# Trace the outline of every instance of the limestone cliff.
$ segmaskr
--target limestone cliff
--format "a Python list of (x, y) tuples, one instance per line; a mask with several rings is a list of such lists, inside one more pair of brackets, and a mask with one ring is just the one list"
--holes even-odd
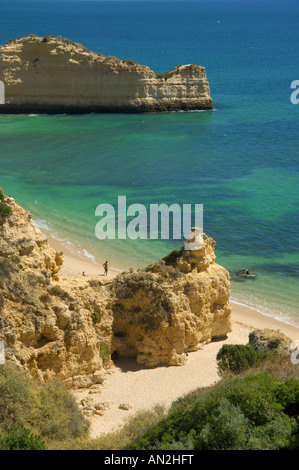
[(30, 34), (29, 37), (10, 40), (0, 47), (0, 79), (5, 84), (5, 105), (0, 105), (0, 113), (25, 113), (44, 112), (48, 113), (79, 112), (144, 112), (212, 109), (213, 106), (208, 82), (204, 68), (194, 64), (180, 65), (173, 70), (164, 74), (156, 73), (146, 66), (130, 61), (91, 52), (84, 47), (69, 40), (54, 36), (42, 38)]
[(34, 226), (30, 213), (19, 206), (13, 198), (5, 198), (3, 203), (12, 210), (12, 214), (6, 216), (0, 211), (0, 339), (5, 342), (6, 358), (16, 363), (34, 378), (43, 381), (55, 376), (72, 388), (87, 386), (103, 381), (104, 368), (111, 363), (111, 354), (126, 357), (134, 357), (143, 366), (154, 366), (163, 364), (180, 365), (185, 363), (188, 352), (197, 350), (213, 339), (223, 337), (231, 331), (229, 298), (230, 290), (229, 276), (226, 270), (215, 263), (214, 246), (215, 242), (204, 234), (202, 248), (189, 253), (182, 250), (146, 268), (133, 272), (125, 272), (110, 280), (59, 278), (59, 270), (63, 262), (63, 255), (54, 251), (40, 231)]
[(71, 386), (89, 384), (98, 381), (97, 373), (102, 367), (102, 360), (99, 355), (100, 341), (94, 329), (90, 311), (79, 307), (77, 299), (73, 297), (71, 291), (65, 291), (55, 280), (63, 261), (62, 253), (56, 253), (48, 244), (47, 240), (33, 224), (30, 213), (22, 208), (11, 198), (5, 198), (4, 203), (13, 210), (12, 215), (5, 217), (0, 213), (0, 338), (6, 345), (6, 356), (28, 372), (34, 378), (41, 381), (57, 376)]

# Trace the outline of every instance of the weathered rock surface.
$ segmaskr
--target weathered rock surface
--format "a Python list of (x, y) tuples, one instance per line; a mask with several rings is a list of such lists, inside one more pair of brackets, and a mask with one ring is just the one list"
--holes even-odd
[(189, 252), (183, 251), (173, 260), (163, 260), (134, 273), (123, 273), (116, 278), (113, 283), (113, 291), (115, 300), (112, 306), (113, 314), (113, 332), (112, 349), (116, 351), (118, 355), (128, 357), (136, 357), (138, 363), (148, 366), (153, 366), (160, 364), (182, 365), (186, 362), (188, 352), (197, 350), (213, 339), (225, 337), (227, 333), (231, 331), (231, 307), (229, 301), (230, 289), (229, 276), (226, 270), (215, 263), (214, 247), (215, 242), (204, 234), (204, 244), (201, 250)]
[(56, 376), (71, 388), (87, 387), (92, 384), (103, 383), (106, 368), (112, 364), (111, 355), (135, 358), (143, 366), (156, 366), (161, 364), (180, 365), (185, 363), (188, 352), (197, 350), (213, 339), (223, 337), (231, 331), (229, 294), (230, 290), (229, 276), (226, 270), (215, 263), (214, 241), (203, 233), (203, 248), (191, 252), (181, 251), (145, 268), (132, 273), (124, 272), (111, 280), (58, 278), (63, 259), (62, 253), (56, 253), (49, 245), (47, 240), (34, 225), (30, 213), (22, 208), (11, 198), (6, 198), (5, 202), (14, 212), (6, 218), (0, 214), (0, 339), (5, 342), (6, 357), (28, 372), (34, 378), (42, 382)]
[(5, 84), (5, 105), (0, 105), (0, 113), (25, 113), (44, 112), (48, 113), (81, 112), (142, 112), (208, 109), (213, 108), (209, 85), (204, 68), (194, 64), (180, 65), (173, 70), (164, 74), (155, 73), (150, 68), (128, 60), (120, 60), (114, 57), (94, 53), (79, 44), (54, 36), (42, 38), (30, 34), (29, 37), (10, 40), (0, 47), (0, 79)]
[[(6, 345), (6, 357), (30, 373), (33, 378), (42, 381), (57, 376), (69, 386), (86, 386), (101, 380), (98, 371), (102, 368), (102, 360), (99, 355), (100, 341), (93, 324), (91, 313), (73, 294), (72, 289), (64, 290), (57, 282), (57, 274), (63, 262), (63, 256), (50, 247), (47, 240), (33, 223), (30, 213), (17, 205), (13, 198), (6, 198), (5, 203), (12, 208), (13, 214), (9, 217), (2, 217), (0, 212), (0, 338)], [(91, 304), (93, 298), (87, 294)]]
[(266, 328), (264, 329), (256, 329), (249, 334), (249, 343), (255, 348), (266, 350), (270, 350), (277, 351), (281, 353), (285, 352), (285, 353), (289, 354), (291, 345), (293, 341), (288, 337), (282, 333), (282, 332)]

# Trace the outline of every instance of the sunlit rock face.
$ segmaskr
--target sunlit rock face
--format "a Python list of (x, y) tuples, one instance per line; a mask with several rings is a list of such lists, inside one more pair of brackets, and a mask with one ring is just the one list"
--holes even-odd
[(55, 113), (106, 112), (148, 112), (213, 109), (213, 104), (210, 95), (210, 90), (204, 67), (192, 64), (180, 65), (173, 70), (162, 74), (155, 73), (150, 68), (128, 60), (120, 60), (114, 57), (93, 53), (80, 44), (54, 36), (42, 38), (31, 35), (28, 37), (9, 40), (4, 46), (0, 46), (0, 79), (5, 84), (5, 105), (0, 106), (0, 113), (39, 112)]

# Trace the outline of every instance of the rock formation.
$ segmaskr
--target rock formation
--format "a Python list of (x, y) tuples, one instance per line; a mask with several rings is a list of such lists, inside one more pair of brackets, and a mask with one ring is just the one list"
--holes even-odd
[(290, 347), (292, 343), (291, 339), (282, 333), (282, 332), (266, 328), (264, 329), (256, 329), (249, 333), (249, 343), (256, 349), (260, 349), (268, 351), (277, 351), (281, 354), (285, 352), (288, 356), (290, 352)]
[(82, 387), (103, 382), (104, 368), (111, 364), (111, 355), (135, 358), (143, 366), (172, 365), (181, 365), (185, 363), (188, 352), (197, 350), (213, 339), (223, 337), (231, 331), (229, 298), (230, 290), (229, 276), (226, 270), (215, 263), (214, 247), (215, 242), (204, 234), (202, 248), (191, 252), (181, 250), (152, 265), (134, 272), (125, 272), (110, 280), (59, 278), (59, 270), (63, 262), (63, 255), (54, 251), (49, 245), (45, 236), (34, 226), (30, 213), (18, 205), (13, 198), (5, 198), (3, 202), (13, 211), (10, 215), (3, 215), (0, 207), (0, 338), (5, 344), (6, 359), (14, 362), (40, 382), (56, 376), (71, 388)]
[(6, 357), (30, 373), (33, 378), (41, 381), (57, 376), (71, 386), (88, 384), (97, 382), (102, 365), (102, 360), (99, 355), (100, 341), (92, 322), (91, 312), (83, 307), (73, 295), (71, 291), (64, 290), (57, 282), (57, 274), (63, 262), (63, 256), (52, 249), (39, 229), (34, 226), (30, 213), (22, 208), (11, 198), (5, 198), (5, 203), (13, 210), (12, 215), (5, 217), (0, 214), (0, 338), (5, 344)]
[(204, 240), (202, 249), (190, 252), (180, 251), (175, 258), (169, 257), (134, 273), (123, 273), (116, 278), (113, 283), (113, 289), (115, 301), (112, 306), (113, 312), (113, 333), (112, 348), (121, 356), (136, 357), (138, 363), (148, 366), (153, 366), (160, 364), (180, 365), (186, 362), (188, 352), (197, 350), (213, 339), (224, 337), (231, 331), (231, 308), (229, 302), (230, 287), (229, 276), (226, 270), (215, 263), (214, 247), (215, 241), (203, 234)]
[(120, 60), (114, 57), (93, 53), (81, 45), (60, 37), (48, 36), (41, 38), (30, 34), (29, 37), (10, 40), (0, 47), (0, 80), (5, 84), (5, 105), (0, 105), (0, 113), (30, 113), (41, 112), (45, 113), (116, 112), (145, 112), (212, 109), (213, 106), (208, 82), (204, 68), (193, 64), (177, 66), (174, 70), (162, 74), (156, 73), (146, 66), (127, 60)]

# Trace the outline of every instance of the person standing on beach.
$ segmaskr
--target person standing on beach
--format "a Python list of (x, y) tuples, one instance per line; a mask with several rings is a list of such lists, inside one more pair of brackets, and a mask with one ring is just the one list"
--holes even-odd
[(105, 261), (104, 265), (103, 263), (104, 271), (104, 275), (106, 275), (107, 277), (108, 273), (108, 261)]

